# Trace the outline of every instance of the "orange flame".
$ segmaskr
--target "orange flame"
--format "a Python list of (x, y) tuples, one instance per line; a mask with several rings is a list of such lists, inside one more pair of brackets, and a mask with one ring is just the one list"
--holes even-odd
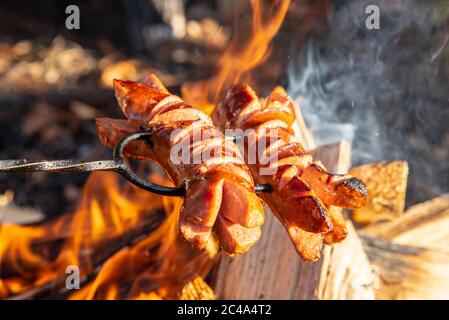
[(219, 72), (213, 77), (204, 81), (186, 84), (182, 88), (182, 95), (184, 100), (193, 105), (201, 107), (206, 112), (212, 112), (213, 107), (223, 90), (245, 78), (244, 81), (249, 81), (250, 71), (263, 62), (269, 56), (270, 50), (270, 44), (272, 40), (277, 33), (286, 15), (291, 0), (281, 0), (271, 1), (266, 5), (267, 1), (255, 0), (251, 0), (251, 4), (253, 12), (252, 17), (252, 35), (250, 39), (242, 39), (241, 33), (235, 32), (230, 45), (221, 58), (219, 62)]
[[(119, 298), (152, 299), (157, 297), (171, 299), (177, 297), (172, 295), (179, 290), (179, 286), (198, 276), (204, 277), (208, 273), (214, 262), (212, 258), (217, 251), (216, 243), (212, 241), (207, 251), (198, 254), (180, 238), (178, 230), (178, 219), (182, 201), (178, 198), (164, 198), (164, 206), (168, 216), (161, 226), (145, 239), (133, 246), (122, 250), (110, 258), (104, 265), (94, 281), (69, 298), (74, 299), (115, 299)], [(131, 284), (131, 290), (121, 295), (118, 289), (125, 284)]]
[[(139, 241), (124, 247), (106, 260), (93, 280), (71, 295), (69, 299), (175, 299), (200, 295), (189, 293), (189, 288), (208, 287), (202, 280), (216, 262), (218, 247), (215, 239), (210, 240), (205, 251), (197, 253), (178, 235), (178, 220), (182, 201), (178, 198), (166, 198), (154, 195), (129, 185), (121, 186), (119, 178), (114, 173), (94, 173), (89, 178), (84, 188), (77, 210), (72, 214), (68, 214), (55, 221), (51, 221), (39, 226), (0, 225), (0, 298), (10, 297), (46, 283), (66, 277), (65, 270), (68, 265), (79, 265), (82, 277), (97, 272), (95, 267), (102, 263), (98, 258), (104, 248), (111, 247), (127, 234), (142, 234), (142, 226), (154, 221), (158, 211), (163, 209), (168, 216), (157, 229)], [(223, 90), (242, 79), (248, 81), (252, 70), (266, 60), (270, 52), (270, 44), (280, 27), (290, 4), (290, 0), (265, 1), (251, 0), (252, 11), (252, 33), (250, 39), (242, 39), (241, 34), (236, 31), (229, 47), (219, 61), (219, 71), (213, 78), (183, 86), (182, 91), (185, 100), (210, 112)], [(204, 297), (213, 298), (210, 288), (205, 288)], [(167, 179), (151, 177), (153, 181), (163, 184)]]
[[(152, 194), (128, 184), (121, 188), (118, 176), (113, 173), (95, 173), (90, 176), (85, 186), (76, 212), (62, 217), (56, 221), (51, 221), (41, 226), (2, 225), (0, 231), (0, 261), (6, 268), (0, 270), (0, 298), (10, 297), (37, 286), (66, 277), (65, 270), (68, 265), (80, 266), (81, 277), (91, 274), (98, 263), (95, 258), (97, 254), (128, 233), (140, 234), (139, 227), (154, 219), (155, 213), (164, 209), (169, 216), (158, 228), (144, 239), (113, 254), (102, 266), (94, 281), (72, 295), (70, 299), (82, 299), (153, 298), (157, 296), (165, 298), (177, 298), (172, 294), (177, 291), (179, 286), (195, 277), (203, 277), (208, 273), (214, 262), (212, 258), (218, 250), (216, 244), (213, 240), (205, 252), (197, 253), (180, 238), (178, 230), (178, 217), (182, 202), (181, 198), (166, 198)], [(36, 250), (37, 243), (49, 246), (59, 238), (65, 238), (56, 258), (52, 259), (49, 255)], [(120, 291), (123, 286), (132, 288), (123, 295)], [(163, 184), (162, 178), (152, 177), (151, 180)]]
[[(51, 221), (41, 226), (30, 226), (4, 225), (0, 226), (0, 297), (10, 296), (65, 275), (65, 270), (68, 265), (75, 265), (80, 267), (82, 275), (92, 272), (95, 254), (106, 244), (116, 238), (134, 230), (139, 231), (136, 227), (151, 221), (158, 209), (162, 209), (162, 201), (160, 197), (144, 191), (130, 185), (120, 186), (118, 176), (113, 173), (94, 173), (89, 178), (86, 184), (78, 207), (75, 213), (65, 215), (56, 221)], [(48, 254), (48, 249), (60, 241), (63, 243), (56, 258)], [(43, 251), (38, 250), (40, 246), (47, 249)]]

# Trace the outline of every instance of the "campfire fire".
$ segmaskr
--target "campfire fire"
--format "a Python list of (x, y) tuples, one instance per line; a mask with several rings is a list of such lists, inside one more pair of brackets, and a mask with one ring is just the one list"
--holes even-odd
[(251, 71), (260, 64), (263, 63), (270, 53), (270, 43), (280, 28), (289, 8), (290, 0), (278, 0), (271, 3), (255, 0), (251, 0), (252, 12), (252, 28), (250, 33), (250, 39), (244, 39), (245, 33), (236, 33), (232, 39), (228, 49), (224, 52), (219, 61), (219, 69), (216, 75), (210, 79), (198, 82), (183, 84), (182, 91), (183, 98), (186, 102), (198, 107), (202, 107), (205, 111), (212, 111), (220, 94), (231, 85), (242, 81), (251, 84)]
[[(64, 13), (64, 3), (56, 0), (51, 10), (32, 10), (46, 7), (48, 0), (37, 0), (32, 5), (19, 0), (1, 6), (0, 33), (0, 127), (0, 219), (0, 299), (140, 300), (275, 299), (449, 299), (449, 232), (448, 156), (449, 138), (447, 104), (449, 59), (448, 0), (431, 3), (419, 1), (299, 1), (281, 0), (215, 1), (153, 0), (127, 4), (123, 2), (81, 1), (82, 29), (61, 31), (59, 12)], [(239, 160), (243, 166), (221, 171), (224, 161), (200, 166), (194, 170), (160, 164), (168, 175), (148, 159), (163, 163), (154, 153), (163, 153), (172, 145), (134, 139), (124, 150), (129, 165), (140, 177), (163, 186), (176, 187), (185, 197), (158, 196), (131, 184), (115, 172), (97, 172), (89, 174), (5, 173), (9, 159), (110, 159), (112, 149), (128, 126), (133, 134), (164, 140), (153, 131), (176, 128), (188, 151), (228, 144), (234, 148), (223, 152), (226, 161)], [(267, 165), (277, 173), (262, 176), (260, 161), (249, 162), (239, 144), (239, 135), (225, 137), (225, 130), (257, 130), (264, 126), (281, 128), (282, 136), (272, 148), (285, 147), (283, 157)], [(197, 123), (218, 134), (203, 144), (185, 140)], [(120, 124), (114, 137), (100, 130), (99, 122)], [(92, 27), (92, 15), (96, 17), (103, 28)], [(126, 119), (110, 119), (121, 109)], [(369, 29), (366, 18), (376, 21), (377, 27)], [(182, 170), (194, 178), (179, 178)], [(296, 214), (304, 208), (311, 216)], [(263, 199), (257, 205), (247, 199)], [(243, 149), (248, 150), (248, 140), (243, 140)]]
[[(50, 296), (65, 297), (71, 299), (151, 299), (214, 298), (213, 293), (203, 280), (219, 258), (217, 241), (209, 241), (205, 250), (201, 252), (194, 251), (180, 236), (178, 222), (182, 199), (178, 198), (157, 196), (127, 184), (123, 185), (118, 176), (112, 173), (93, 173), (89, 178), (83, 189), (76, 211), (40, 225), (34, 226), (24, 226), (9, 224), (2, 224), (0, 235), (0, 298), (36, 298)], [(242, 47), (242, 34), (235, 33), (230, 46), (221, 56), (218, 73), (210, 79), (201, 82), (187, 83), (182, 87), (183, 98), (188, 102), (210, 113), (219, 94), (231, 84), (244, 80), (250, 82), (251, 70), (264, 61), (270, 52), (270, 43), (280, 27), (289, 7), (289, 0), (276, 1), (272, 3), (252, 0), (252, 31), (250, 39), (246, 39)], [(65, 288), (69, 266), (79, 267), (82, 288), (73, 294)], [(167, 178), (151, 176), (151, 180), (166, 184), (171, 184)]]

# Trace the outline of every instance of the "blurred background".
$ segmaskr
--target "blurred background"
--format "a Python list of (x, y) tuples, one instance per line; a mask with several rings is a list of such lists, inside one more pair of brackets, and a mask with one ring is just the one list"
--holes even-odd
[[(219, 58), (230, 44), (232, 37), (238, 34), (243, 49), (251, 32), (251, 8), (248, 1), (216, 0), (207, 1), (179, 0), (92, 1), (20, 0), (10, 1), (0, 0), (0, 159), (22, 158), (41, 159), (107, 159), (112, 153), (100, 145), (96, 136), (94, 119), (101, 116), (121, 117), (111, 88), (113, 78), (140, 79), (150, 72), (156, 72), (173, 92), (180, 94), (183, 83), (211, 78), (217, 71)], [(406, 204), (409, 206), (449, 191), (449, 127), (449, 1), (387, 0), (368, 1), (360, 0), (319, 1), (306, 0), (291, 2), (284, 22), (272, 43), (269, 53), (253, 71), (251, 81), (261, 95), (277, 85), (284, 85), (294, 100), (301, 96), (304, 117), (319, 144), (328, 144), (344, 138), (352, 143), (352, 162), (356, 165), (383, 160), (407, 160), (410, 167)], [(73, 210), (88, 174), (54, 175), (38, 174), (0, 175), (0, 194), (3, 219), (12, 212), (26, 211), (28, 216), (52, 216)], [(365, 26), (367, 4), (377, 4), (380, 9), (380, 30), (368, 30)], [(80, 6), (80, 30), (66, 30), (66, 7), (72, 4)]]

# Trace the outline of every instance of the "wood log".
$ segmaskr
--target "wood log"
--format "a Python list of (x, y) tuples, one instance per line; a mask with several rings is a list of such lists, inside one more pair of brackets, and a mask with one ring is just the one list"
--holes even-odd
[(367, 164), (352, 168), (349, 173), (365, 182), (369, 191), (366, 206), (359, 209), (352, 210), (352, 219), (358, 224), (368, 224), (379, 221), (386, 220), (391, 220), (396, 218), (402, 216), (404, 212), (407, 182), (409, 168), (407, 162), (403, 161), (394, 161), (390, 162), (386, 162)]
[(352, 223), (348, 220), (347, 224), (348, 230), (348, 237), (341, 243), (330, 246), (326, 246), (323, 253), (323, 261), (320, 272), (321, 276), (318, 286), (318, 298), (324, 300), (371, 300), (375, 298), (375, 294), (374, 290), (379, 282), (377, 272), (374, 272), (357, 232)]
[(206, 282), (200, 277), (196, 277), (196, 278), (186, 283), (182, 288), (179, 293), (178, 300), (216, 300), (215, 294)]
[(378, 284), (375, 288), (376, 299), (449, 299), (449, 253), (440, 249), (436, 249), (415, 247), (396, 244), (388, 240), (366, 236), (362, 236), (364, 247), (373, 266), (373, 270), (377, 270), (380, 280)]
[[(247, 253), (233, 258), (223, 257), (218, 268), (215, 286), (215, 292), (220, 299), (374, 299), (374, 292), (372, 287), (374, 283), (369, 262), (364, 252), (359, 237), (349, 221), (349, 237), (342, 243), (324, 249), (322, 259), (315, 263), (305, 262), (297, 254), (282, 225), (276, 220), (271, 212), (266, 212), (266, 221), (263, 227), (261, 240)], [(347, 142), (342, 142), (320, 148), (312, 152), (315, 158), (320, 161), (332, 172), (339, 173), (346, 172), (349, 166), (350, 148)]]
[(390, 222), (374, 224), (363, 229), (363, 233), (369, 236), (381, 238), (385, 239), (397, 244), (427, 248), (449, 250), (447, 246), (449, 239), (449, 234), (447, 231), (449, 228), (449, 192), (431, 200), (410, 207), (402, 217)]
[(302, 113), (300, 107), (303, 101), (303, 97), (299, 97), (294, 104), (296, 117), (296, 121), (293, 123), (292, 127), (297, 137), (301, 142), (304, 147), (308, 150), (316, 149), (317, 146), (313, 136), (310, 131), (306, 124)]
[(403, 216), (390, 222), (373, 224), (361, 230), (364, 247), (370, 260), (380, 277), (380, 281), (376, 289), (376, 298), (381, 299), (449, 299), (449, 250), (447, 246), (449, 239), (447, 231), (449, 227), (449, 193), (409, 208)]

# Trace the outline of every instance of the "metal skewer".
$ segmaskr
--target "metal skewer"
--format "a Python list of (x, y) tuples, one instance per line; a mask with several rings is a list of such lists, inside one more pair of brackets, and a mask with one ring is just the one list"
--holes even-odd
[[(135, 185), (143, 189), (156, 194), (167, 196), (184, 196), (186, 191), (184, 186), (174, 187), (163, 186), (144, 180), (135, 174), (128, 165), (124, 158), (124, 151), (126, 146), (130, 143), (137, 140), (144, 140), (150, 138), (150, 133), (146, 132), (136, 132), (123, 137), (116, 145), (113, 152), (113, 160), (88, 161), (76, 160), (71, 160), (33, 161), (24, 159), (12, 160), (0, 160), (0, 172), (45, 172), (62, 173), (83, 172), (106, 171), (113, 171), (118, 173)], [(271, 192), (272, 188), (271, 185), (261, 184), (255, 185), (255, 192)]]

